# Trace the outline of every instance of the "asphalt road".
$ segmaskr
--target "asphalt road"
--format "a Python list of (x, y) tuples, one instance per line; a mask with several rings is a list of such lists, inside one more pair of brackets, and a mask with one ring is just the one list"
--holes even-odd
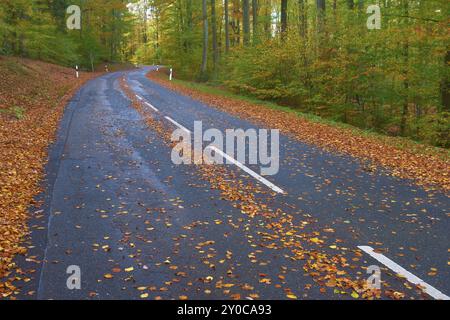
[[(23, 283), (20, 298), (27, 299), (177, 299), (186, 297), (190, 299), (286, 299), (293, 295), (301, 299), (354, 299), (325, 286), (304, 269), (305, 259), (294, 259), (289, 241), (300, 241), (307, 251), (348, 258), (349, 267), (344, 268), (349, 279), (367, 279), (366, 268), (372, 265), (381, 267), (382, 291), (390, 290), (404, 293), (406, 299), (431, 299), (450, 294), (449, 256), (450, 250), (449, 198), (444, 194), (427, 192), (410, 181), (392, 177), (379, 171), (369, 173), (360, 162), (351, 157), (333, 154), (283, 135), (280, 142), (280, 172), (266, 179), (286, 192), (280, 195), (234, 165), (223, 166), (224, 176), (234, 186), (252, 186), (260, 191), (255, 195), (256, 203), (263, 206), (268, 215), (250, 216), (214, 189), (195, 165), (174, 165), (171, 160), (171, 148), (156, 129), (148, 126), (121, 89), (119, 81), (124, 74), (132, 91), (158, 110), (148, 107), (148, 112), (168, 129), (176, 128), (165, 116), (193, 131), (194, 121), (202, 120), (204, 129), (259, 128), (256, 125), (178, 94), (148, 80), (145, 75), (149, 67), (131, 72), (108, 74), (87, 83), (67, 106), (56, 144), (52, 147), (47, 171), (46, 192), (40, 196), (44, 204), (31, 222), (32, 234), (28, 242), (30, 253), (17, 261), (25, 270), (34, 271), (30, 281)], [(359, 250), (357, 246), (370, 246), (429, 285), (428, 293), (420, 293), (409, 281), (395, 276), (395, 271), (367, 253)], [(72, 265), (79, 266), (81, 273), (81, 290), (67, 289), (67, 268)], [(283, 236), (267, 226), (274, 221), (283, 224), (282, 231), (293, 231)], [(247, 166), (258, 173), (257, 166)]]

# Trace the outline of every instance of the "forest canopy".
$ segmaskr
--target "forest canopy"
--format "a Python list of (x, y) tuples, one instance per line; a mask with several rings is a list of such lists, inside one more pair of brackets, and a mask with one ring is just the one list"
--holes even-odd
[[(116, 0), (1, 0), (0, 5), (0, 39), (1, 43), (0, 54), (27, 57), (67, 65), (77, 64), (86, 68), (90, 69), (97, 64), (104, 61), (120, 61), (129, 59), (124, 51), (127, 32), (131, 31), (132, 23), (132, 16), (127, 7), (129, 1)], [(81, 28), (77, 30), (71, 30), (67, 28), (67, 8), (72, 5), (78, 5), (81, 9)]]
[[(133, 1), (109, 0), (3, 0), (0, 4), (0, 24), (1, 54), (13, 54), (68, 64), (78, 63), (88, 69), (103, 61), (132, 61), (136, 63), (169, 65), (174, 68), (176, 78), (194, 81), (204, 81), (225, 87), (238, 93), (276, 102), (303, 112), (311, 113), (336, 121), (395, 136), (404, 136), (436, 146), (450, 147), (449, 44), (448, 20), (449, 4), (447, 0), (161, 0), (137, 0)], [(72, 4), (79, 5), (82, 13), (82, 30), (66, 30), (66, 8)], [(368, 28), (368, 19), (374, 15), (373, 5), (379, 8), (380, 16), (378, 28)]]

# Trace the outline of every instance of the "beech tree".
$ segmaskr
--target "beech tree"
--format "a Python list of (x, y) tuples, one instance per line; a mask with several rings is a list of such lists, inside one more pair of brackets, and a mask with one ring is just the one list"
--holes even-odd
[[(105, 61), (129, 60), (141, 63), (170, 65), (175, 69), (177, 77), (188, 80), (212, 81), (230, 90), (287, 105), (295, 109), (386, 134), (405, 136), (439, 146), (450, 146), (449, 130), (450, 122), (449, 63), (448, 0), (395, 0), (374, 2), (359, 0), (201, 0), (98, 0), (94, 1), (74, 0), (69, 2), (82, 8), (82, 30), (68, 30), (65, 26), (67, 0), (1, 0), (0, 5), (0, 31), (1, 53), (41, 59), (68, 65), (78, 64), (89, 69)], [(366, 13), (367, 6), (377, 4), (381, 13), (381, 30), (368, 28), (367, 22), (371, 14)]]

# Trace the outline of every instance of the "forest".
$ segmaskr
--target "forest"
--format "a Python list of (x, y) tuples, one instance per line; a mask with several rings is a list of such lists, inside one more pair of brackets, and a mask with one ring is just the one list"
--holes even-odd
[[(142, 0), (138, 1), (106, 0), (2, 0), (0, 4), (0, 54), (28, 57), (71, 66), (77, 64), (88, 70), (101, 63), (127, 61), (140, 64), (157, 64), (172, 67), (176, 79), (203, 82), (229, 90), (235, 93), (273, 102), (306, 113), (392, 136), (401, 136), (439, 147), (450, 147), (449, 41), (448, 22), (449, 2), (445, 0), (204, 0)], [(68, 30), (66, 25), (68, 5), (77, 5), (81, 7), (82, 21), (80, 30)], [(379, 10), (380, 18), (375, 29), (368, 26), (375, 5)]]
[[(129, 58), (124, 51), (127, 32), (131, 31), (133, 21), (132, 16), (127, 6), (129, 2), (120, 0), (1, 0), (0, 5), (0, 54), (25, 57), (71, 66), (78, 64), (89, 70), (93, 69), (97, 64), (107, 61), (125, 61)], [(81, 19), (82, 25), (79, 30), (70, 30), (67, 26), (68, 13), (67, 8), (72, 5), (78, 5), (81, 9)]]

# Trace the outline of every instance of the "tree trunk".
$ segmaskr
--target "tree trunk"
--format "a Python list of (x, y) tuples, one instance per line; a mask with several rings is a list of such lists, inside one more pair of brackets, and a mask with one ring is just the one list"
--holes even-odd
[(202, 59), (201, 72), (201, 76), (202, 78), (206, 77), (207, 65), (208, 45), (208, 29), (207, 8), (207, 0), (202, 0), (202, 10), (203, 30), (203, 50)]
[[(409, 99), (409, 42), (408, 37), (403, 45), (404, 71), (403, 69), (404, 83), (404, 101), (402, 109), (400, 127), (400, 132), (403, 137), (406, 132), (406, 125), (408, 113)], [(408, 0), (403, 0), (404, 4), (405, 12), (405, 16), (408, 17), (409, 15), (409, 7)]]
[(264, 31), (265, 37), (266, 39), (270, 39), (272, 35), (271, 28), (271, 19), (272, 21), (271, 15), (270, 0), (265, 0), (264, 11), (265, 22), (264, 23)]
[(305, 5), (305, 1), (307, 0), (300, 0), (298, 1), (299, 19), (299, 30), (300, 36), (304, 39), (306, 38), (307, 30), (307, 10)]
[(234, 0), (233, 3), (233, 44), (235, 45), (239, 45), (240, 43), (240, 17), (239, 19), (240, 13), (240, 0)]
[(94, 66), (94, 55), (91, 51), (89, 54), (91, 66), (92, 73), (93, 72), (95, 71)]
[(249, 0), (243, 0), (242, 9), (243, 7), (243, 41), (245, 46), (247, 46), (249, 44), (250, 40), (250, 17), (249, 10), (250, 12)]
[(258, 41), (258, 36), (259, 38), (258, 31), (258, 0), (252, 0), (252, 15), (253, 33), (253, 42), (255, 45)]
[(286, 36), (287, 32), (288, 24), (287, 10), (288, 4), (288, 0), (281, 0), (281, 39), (284, 40)]
[(186, 40), (186, 49), (189, 53), (192, 47), (191, 42), (193, 30), (193, 25), (192, 6), (192, 0), (187, 0), (186, 3), (186, 17), (187, 23), (186, 21), (188, 33), (188, 37)]
[(224, 0), (224, 4), (225, 26), (225, 48), (226, 52), (228, 52), (230, 47), (229, 25), (229, 0)]
[(216, 71), (217, 64), (218, 60), (218, 53), (217, 34), (216, 15), (216, 5), (215, 0), (211, 0), (211, 11), (212, 31), (212, 37), (213, 55), (213, 59), (214, 71)]
[(319, 35), (323, 30), (325, 16), (326, 4), (325, 0), (318, 0), (316, 1), (317, 7), (317, 15), (318, 25), (318, 29)]
[(450, 60), (450, 51), (448, 50), (447, 50), (444, 61), (444, 67), (443, 65), (444, 71), (444, 77), (442, 81), (441, 88), (442, 112), (443, 111), (450, 111), (450, 81), (447, 74), (447, 68), (449, 68)]

